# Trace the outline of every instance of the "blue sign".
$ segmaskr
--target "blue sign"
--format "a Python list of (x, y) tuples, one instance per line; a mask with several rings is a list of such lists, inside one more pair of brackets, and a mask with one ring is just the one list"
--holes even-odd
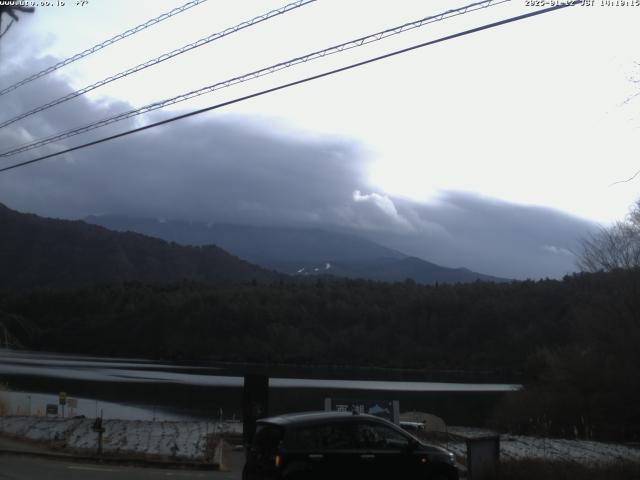
[(378, 400), (360, 399), (328, 398), (325, 402), (325, 410), (350, 412), (354, 412), (373, 415), (384, 418), (395, 423), (399, 422), (398, 415), (399, 409), (398, 402), (393, 400)]

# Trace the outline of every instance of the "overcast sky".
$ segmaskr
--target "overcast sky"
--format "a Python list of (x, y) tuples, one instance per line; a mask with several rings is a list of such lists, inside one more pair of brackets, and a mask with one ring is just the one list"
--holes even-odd
[[(623, 217), (638, 195), (638, 181), (610, 186), (640, 169), (638, 154), (639, 100), (631, 97), (640, 89), (639, 7), (604, 7), (599, 0), (594, 7), (575, 7), (467, 36), (132, 136), (0, 175), (0, 202), (18, 210), (67, 218), (106, 213), (259, 224), (309, 226), (353, 232), (436, 263), (516, 278), (558, 277), (576, 268), (573, 256), (578, 240), (598, 223), (606, 224)], [(466, 4), (458, 1), (319, 1), (217, 41), (0, 130), (1, 150), (357, 37)], [(0, 98), (0, 122), (163, 53), (280, 6), (286, 2), (211, 0)], [(24, 15), (0, 41), (0, 88), (185, 2), (174, 0), (89, 0), (84, 7), (68, 0), (64, 7), (40, 7), (34, 15)], [(406, 34), (214, 93), (50, 147), (11, 158), (19, 160), (187, 111), (479, 25), (533, 10), (522, 0), (514, 1), (423, 27)]]

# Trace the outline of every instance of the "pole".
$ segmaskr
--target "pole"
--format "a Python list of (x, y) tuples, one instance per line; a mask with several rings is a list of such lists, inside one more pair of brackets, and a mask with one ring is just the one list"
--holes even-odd
[(103, 435), (104, 431), (103, 422), (103, 411), (101, 408), (100, 415), (100, 427), (98, 430), (98, 456), (102, 455), (103, 445)]

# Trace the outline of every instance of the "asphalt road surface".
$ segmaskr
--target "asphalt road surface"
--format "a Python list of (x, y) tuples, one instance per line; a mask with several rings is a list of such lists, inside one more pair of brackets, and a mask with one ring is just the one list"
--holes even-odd
[(4, 454), (0, 455), (0, 480), (31, 480), (36, 479), (59, 480), (106, 480), (110, 479), (121, 480), (135, 480), (170, 479), (182, 480), (199, 479), (228, 480), (240, 480), (243, 454), (238, 454), (234, 452), (229, 460), (228, 471), (218, 471), (175, 469), (165, 469), (111, 465), (104, 465), (93, 463), (83, 463), (23, 456)]

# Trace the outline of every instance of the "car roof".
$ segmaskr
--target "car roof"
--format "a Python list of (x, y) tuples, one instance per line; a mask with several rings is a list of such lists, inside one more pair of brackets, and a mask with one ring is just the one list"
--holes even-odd
[(382, 423), (387, 423), (384, 419), (368, 414), (361, 414), (350, 412), (322, 411), (314, 411), (312, 412), (305, 412), (286, 414), (267, 418), (259, 419), (256, 423), (266, 423), (284, 426), (303, 425), (309, 424), (324, 423), (331, 421), (346, 421), (358, 419), (364, 419), (376, 421)]

